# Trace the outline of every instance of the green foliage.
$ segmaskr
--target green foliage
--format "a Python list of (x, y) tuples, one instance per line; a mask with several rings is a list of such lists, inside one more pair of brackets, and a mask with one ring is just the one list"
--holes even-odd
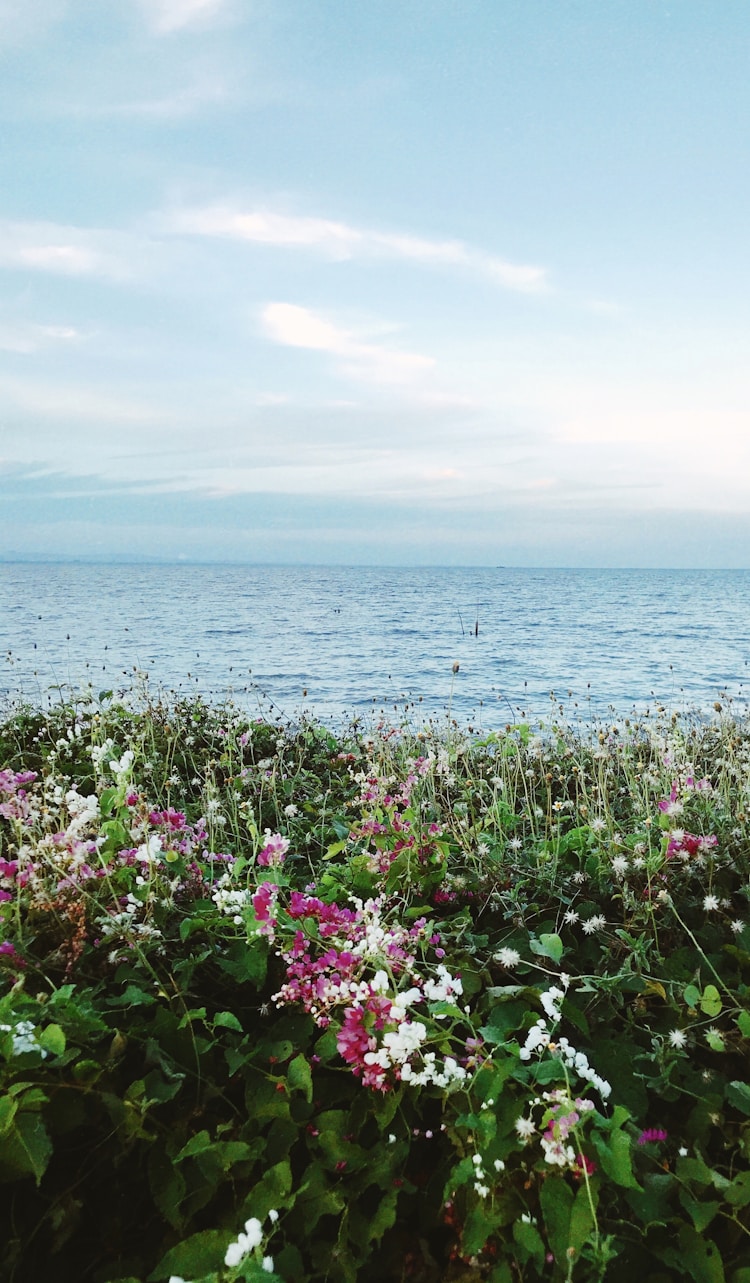
[(13, 713), (0, 727), (0, 1176), (3, 1198), (0, 1275), (11, 1283), (152, 1283), (178, 1276), (190, 1283), (402, 1279), (550, 1280), (745, 1283), (750, 1249), (750, 1030), (749, 831), (744, 808), (750, 737), (738, 723), (669, 720), (578, 730), (518, 726), (474, 740), (449, 725), (334, 734), (323, 727), (249, 722), (237, 708), (212, 708), (198, 700), (119, 704), (110, 693), (98, 701)]

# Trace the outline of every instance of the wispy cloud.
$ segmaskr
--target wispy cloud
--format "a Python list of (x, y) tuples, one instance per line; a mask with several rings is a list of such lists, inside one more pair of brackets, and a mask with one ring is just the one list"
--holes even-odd
[(313, 250), (334, 259), (349, 259), (357, 257), (376, 257), (398, 259), (428, 266), (461, 269), (479, 274), (506, 288), (524, 292), (540, 292), (549, 288), (546, 269), (537, 266), (512, 263), (456, 239), (438, 240), (356, 227), (342, 221), (306, 216), (293, 216), (265, 209), (243, 210), (226, 205), (212, 205), (174, 211), (161, 220), (166, 231), (176, 234), (231, 239), (272, 246)]
[(405, 383), (420, 378), (436, 364), (432, 358), (417, 354), (392, 350), (377, 344), (365, 342), (349, 331), (340, 328), (307, 308), (292, 304), (275, 302), (268, 304), (262, 311), (262, 322), (264, 333), (275, 342), (288, 346), (323, 352), (339, 358), (341, 371), (350, 377), (378, 383)]
[(70, 276), (103, 276), (117, 279), (131, 275), (126, 263), (104, 244), (110, 235), (94, 230), (43, 222), (23, 223), (0, 220), (0, 268), (26, 269)]
[(203, 26), (215, 18), (226, 6), (226, 0), (139, 0), (139, 5), (151, 29), (160, 35), (167, 35), (192, 26)]
[(0, 350), (25, 355), (32, 354), (42, 349), (58, 344), (80, 340), (83, 336), (80, 331), (71, 326), (59, 325), (44, 325), (17, 323), (12, 325), (0, 325)]

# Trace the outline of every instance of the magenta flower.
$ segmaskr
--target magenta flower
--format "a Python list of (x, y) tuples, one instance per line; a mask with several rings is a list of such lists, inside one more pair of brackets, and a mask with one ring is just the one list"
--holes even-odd
[(668, 1133), (665, 1129), (659, 1128), (650, 1128), (642, 1131), (638, 1138), (636, 1143), (641, 1146), (651, 1143), (665, 1141), (668, 1137)]
[(265, 844), (257, 858), (257, 865), (264, 867), (280, 867), (284, 862), (290, 843), (288, 839), (277, 833), (273, 834), (267, 829), (265, 833)]

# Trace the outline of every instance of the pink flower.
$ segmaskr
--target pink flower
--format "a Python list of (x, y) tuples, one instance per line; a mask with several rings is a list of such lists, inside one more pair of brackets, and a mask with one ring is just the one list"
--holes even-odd
[(650, 1128), (642, 1131), (638, 1138), (636, 1143), (641, 1146), (654, 1142), (660, 1142), (668, 1139), (668, 1132), (661, 1128)]
[(267, 828), (264, 835), (265, 839), (265, 845), (258, 855), (257, 864), (263, 867), (280, 867), (284, 862), (290, 843), (288, 839), (277, 833), (273, 834)]

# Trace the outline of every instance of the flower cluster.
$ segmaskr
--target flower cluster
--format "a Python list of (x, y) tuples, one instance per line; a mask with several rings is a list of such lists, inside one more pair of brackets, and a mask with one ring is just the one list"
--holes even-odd
[[(314, 895), (291, 892), (287, 913), (294, 931), (291, 943), (278, 951), (286, 967), (286, 982), (274, 996), (275, 1005), (301, 1005), (323, 1029), (335, 1019), (340, 1023), (336, 1039), (340, 1055), (366, 1086), (385, 1092), (397, 1081), (448, 1088), (466, 1078), (467, 1070), (453, 1057), (425, 1048), (431, 1034), (423, 1020), (416, 1018), (411, 1008), (432, 1004), (454, 1004), (462, 993), (462, 982), (438, 962), (432, 975), (422, 975), (413, 949), (421, 941), (436, 945), (440, 937), (428, 933), (427, 921), (421, 918), (410, 928), (385, 921), (383, 900), (352, 900), (353, 908), (323, 901)], [(278, 929), (278, 918), (271, 919), (270, 884), (263, 884), (254, 897), (257, 918)]]

